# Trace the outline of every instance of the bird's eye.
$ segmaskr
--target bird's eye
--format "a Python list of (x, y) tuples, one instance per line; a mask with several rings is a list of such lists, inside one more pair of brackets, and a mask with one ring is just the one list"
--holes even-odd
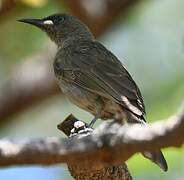
[(65, 19), (65, 17), (60, 17), (60, 22), (63, 22)]
[(42, 23), (45, 25), (53, 25), (54, 24), (52, 20), (46, 20)]

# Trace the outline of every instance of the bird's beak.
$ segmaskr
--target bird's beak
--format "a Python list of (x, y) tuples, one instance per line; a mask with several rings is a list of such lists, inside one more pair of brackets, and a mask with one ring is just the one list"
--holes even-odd
[(39, 19), (21, 19), (17, 21), (21, 22), (33, 25), (37, 27), (42, 28), (44, 27), (44, 23), (43, 20)]

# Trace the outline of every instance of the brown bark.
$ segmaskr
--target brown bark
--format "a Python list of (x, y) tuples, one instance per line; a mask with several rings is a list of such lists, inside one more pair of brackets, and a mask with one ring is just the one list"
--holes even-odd
[[(124, 16), (126, 15), (130, 7), (131, 7), (139, 2), (138, 0), (100, 0), (102, 1), (96, 0), (91, 1), (89, 0), (88, 1), (82, 0), (68, 0), (64, 2), (69, 9), (71, 12), (73, 14), (79, 18), (85, 23), (87, 24), (94, 34), (97, 37), (101, 36), (108, 27), (114, 23), (117, 18), (120, 14), (124, 14)], [(59, 0), (59, 2), (63, 2), (63, 1)]]
[(0, 3), (0, 18), (5, 15), (9, 12), (15, 8), (15, 6), (16, 2), (13, 0), (2, 0)]
[[(132, 178), (125, 163), (122, 163), (122, 165), (101, 164), (101, 165), (89, 163), (89, 162), (80, 163), (79, 164), (77, 160), (76, 162), (68, 163), (67, 164), (70, 174), (77, 180), (95, 180), (93, 179), (100, 180), (132, 180)], [(78, 139), (82, 137), (87, 136), (93, 132), (93, 129), (89, 128), (87, 128), (87, 124), (84, 122), (80, 121), (73, 116), (74, 115), (69, 115), (62, 123), (58, 125), (58, 129), (62, 131), (68, 136), (70, 136), (70, 139), (74, 137)], [(75, 123), (78, 122), (83, 123), (81, 124), (76, 128)], [(72, 130), (76, 129), (75, 130), (77, 131), (72, 134), (71, 135)]]

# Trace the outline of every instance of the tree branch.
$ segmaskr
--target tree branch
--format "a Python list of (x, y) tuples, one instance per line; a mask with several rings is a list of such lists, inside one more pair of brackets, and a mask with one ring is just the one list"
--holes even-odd
[[(79, 164), (77, 160), (76, 162), (68, 163), (67, 165), (71, 175), (77, 180), (90, 180), (94, 179), (107, 180), (132, 180), (132, 178), (125, 163), (122, 163), (122, 165), (114, 165), (108, 164), (110, 165), (105, 164), (101, 165), (103, 164), (90, 163), (86, 161), (80, 163)], [(64, 121), (58, 125), (58, 129), (62, 131), (68, 136), (71, 138), (75, 137), (75, 138), (79, 139), (82, 137), (87, 136), (93, 132), (93, 129), (87, 127), (89, 126), (84, 122), (77, 120), (71, 113)]]
[[(64, 2), (73, 14), (78, 17), (85, 23), (87, 24), (94, 34), (96, 38), (103, 34), (106, 29), (111, 25), (112, 25), (120, 14), (124, 14), (124, 16), (126, 15), (129, 10), (129, 8), (134, 6), (135, 5), (141, 1), (135, 0), (105, 0), (101, 1), (97, 0), (90, 1), (76, 0), (66, 0), (68, 1), (64, 1)], [(58, 0), (59, 2), (63, 2), (62, 0)]]
[(0, 4), (0, 17), (1, 19), (2, 15), (4, 15), (8, 12), (9, 12), (13, 9), (14, 9), (16, 2), (12, 0), (7, 0), (5, 1), (1, 1)]
[(133, 155), (138, 152), (149, 151), (154, 151), (162, 148), (171, 147), (179, 147), (183, 145), (184, 141), (184, 108), (181, 112), (165, 121), (163, 121), (144, 126), (140, 124), (132, 124), (122, 125), (115, 122), (103, 122), (93, 133), (83, 136), (81, 132), (80, 138), (77, 136), (68, 139), (52, 138), (18, 141), (5, 139), (0, 141), (0, 166), (21, 165), (31, 165), (36, 164), (49, 165), (59, 163), (75, 164), (76, 162), (80, 164), (82, 158), (82, 163), (89, 163), (90, 165), (101, 166), (105, 164), (121, 164), (127, 160)]
[(3, 122), (3, 120), (11, 115), (20, 111), (31, 105), (49, 97), (50, 96), (59, 92), (59, 89), (55, 82), (55, 78), (52, 69), (52, 60), (54, 56), (56, 49), (52, 46), (51, 46), (39, 53), (24, 60), (23, 63), (18, 66), (12, 73), (8, 79), (0, 88), (0, 122)]

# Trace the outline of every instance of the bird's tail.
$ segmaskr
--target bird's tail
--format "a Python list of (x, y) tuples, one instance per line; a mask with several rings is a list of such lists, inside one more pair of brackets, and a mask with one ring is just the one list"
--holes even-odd
[(142, 153), (144, 157), (148, 158), (150, 160), (159, 166), (163, 171), (167, 171), (168, 169), (167, 163), (161, 151), (150, 152), (146, 152), (146, 151)]
[[(163, 171), (167, 171), (168, 170), (168, 166), (163, 154), (162, 153), (159, 149), (158, 151), (150, 152), (148, 152), (146, 151), (142, 153), (144, 157), (150, 160), (159, 166)], [(132, 123), (142, 123), (140, 124), (146, 125), (146, 122), (144, 118), (145, 117), (139, 118), (129, 112), (126, 112), (127, 118), (127, 122)]]

